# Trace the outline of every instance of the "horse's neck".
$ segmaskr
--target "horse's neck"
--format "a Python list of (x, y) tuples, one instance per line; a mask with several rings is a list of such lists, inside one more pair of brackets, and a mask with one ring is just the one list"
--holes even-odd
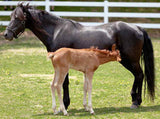
[(45, 32), (35, 29), (37, 28), (31, 28), (33, 27), (29, 28), (38, 38), (40, 41), (41, 39), (41, 41), (46, 47), (48, 51), (50, 48), (49, 49), (50, 45), (49, 47), (49, 42), (51, 39), (51, 37), (46, 34), (43, 33)]
[(98, 58), (100, 65), (106, 63), (110, 61), (113, 61), (113, 58), (109, 56), (109, 54), (102, 53), (98, 52), (96, 52), (96, 54)]
[[(41, 40), (41, 41), (46, 47), (48, 52), (49, 51), (53, 51), (54, 47), (53, 39), (54, 31), (55, 26), (56, 27), (55, 23), (54, 25), (48, 24), (47, 27), (41, 26), (43, 27), (36, 27), (38, 26), (34, 24), (29, 26), (32, 26), (28, 28)], [(43, 28), (45, 29), (42, 29)]]

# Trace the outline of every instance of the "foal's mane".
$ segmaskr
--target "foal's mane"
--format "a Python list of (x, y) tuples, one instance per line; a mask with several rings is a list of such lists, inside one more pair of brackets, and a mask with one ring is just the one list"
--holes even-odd
[(110, 52), (110, 51), (105, 49), (101, 50), (97, 48), (93, 47), (92, 47), (88, 49), (84, 49), (84, 50), (97, 52), (100, 53), (105, 54), (109, 54)]
[(96, 47), (92, 47), (88, 49), (85, 50), (97, 52), (101, 54), (106, 54), (104, 55), (109, 54), (115, 51), (117, 52), (116, 47), (116, 45), (114, 43), (112, 46), (112, 51), (110, 51), (106, 49), (101, 50)]

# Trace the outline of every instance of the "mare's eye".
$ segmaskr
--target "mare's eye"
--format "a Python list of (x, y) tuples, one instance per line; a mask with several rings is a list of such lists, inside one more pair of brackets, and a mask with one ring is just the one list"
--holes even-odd
[(21, 21), (22, 24), (25, 24), (25, 21)]

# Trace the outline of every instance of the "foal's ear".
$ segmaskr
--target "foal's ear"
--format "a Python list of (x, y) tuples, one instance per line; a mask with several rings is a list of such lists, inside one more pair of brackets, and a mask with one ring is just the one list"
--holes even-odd
[(113, 44), (112, 47), (112, 51), (115, 51), (116, 49), (116, 44)]
[(106, 53), (110, 53), (110, 51), (105, 49), (106, 50), (102, 50), (105, 51)]

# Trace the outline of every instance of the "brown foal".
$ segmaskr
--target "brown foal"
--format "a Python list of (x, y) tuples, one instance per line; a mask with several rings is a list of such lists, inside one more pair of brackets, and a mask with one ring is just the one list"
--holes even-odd
[[(92, 114), (94, 114), (94, 110), (92, 108), (92, 100), (91, 96), (92, 88), (92, 79), (94, 72), (99, 66), (99, 65), (112, 61), (121, 61), (120, 53), (119, 50), (116, 50), (116, 45), (113, 45), (112, 47), (112, 51), (106, 50), (101, 50), (93, 48), (87, 49), (76, 49), (66, 48), (62, 48), (54, 52), (50, 52), (49, 51), (48, 56), (52, 61), (53, 66), (55, 71), (54, 78), (51, 85), (52, 97), (52, 107), (55, 115), (56, 114), (59, 112), (59, 111), (56, 111), (55, 92), (56, 88), (57, 90), (57, 91), (60, 103), (60, 110), (61, 111), (65, 114), (63, 115), (68, 115), (63, 102), (61, 95), (61, 91), (62, 85), (68, 72), (70, 68), (73, 69), (80, 71), (84, 73), (84, 96), (83, 103), (85, 110), (89, 111)], [(88, 108), (87, 105), (87, 99), (86, 101), (87, 91), (88, 93)]]

